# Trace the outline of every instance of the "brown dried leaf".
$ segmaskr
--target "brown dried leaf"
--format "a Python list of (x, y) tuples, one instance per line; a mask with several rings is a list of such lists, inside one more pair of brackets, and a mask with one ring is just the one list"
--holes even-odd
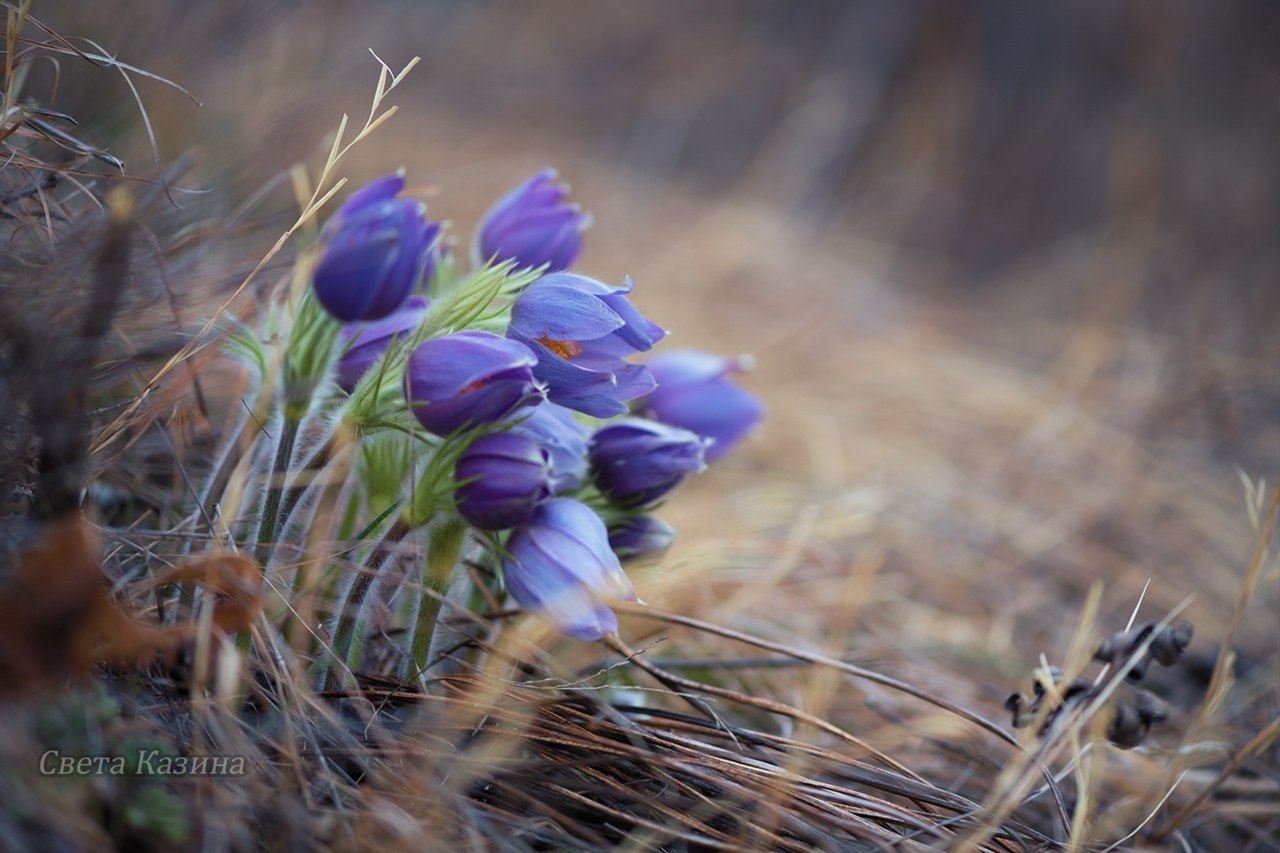
[[(190, 627), (164, 628), (144, 624), (113, 600), (99, 563), (100, 544), (96, 529), (81, 515), (70, 515), (45, 524), (38, 539), (21, 553), (15, 576), (0, 588), (0, 696), (21, 696), (58, 687), (69, 678), (85, 678), (97, 663), (124, 667), (145, 665), (159, 659), (172, 663), (191, 634)], [(181, 564), (157, 578), (153, 585), (194, 581), (217, 596), (212, 620), (215, 627), (226, 634), (247, 629), (261, 610), (262, 576), (256, 563), (240, 554), (218, 554)]]

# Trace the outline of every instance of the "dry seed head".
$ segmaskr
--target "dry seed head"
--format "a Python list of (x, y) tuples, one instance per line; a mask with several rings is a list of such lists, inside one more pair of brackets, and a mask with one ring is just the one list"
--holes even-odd
[[(1150, 660), (1167, 667), (1178, 662), (1193, 636), (1193, 625), (1185, 622), (1175, 627), (1158, 628), (1154, 622), (1115, 634), (1100, 644), (1092, 658), (1107, 665), (1096, 679), (1076, 678), (1064, 686), (1059, 686), (1064, 674), (1060, 669), (1052, 666), (1039, 670), (1033, 682), (1030, 702), (1019, 692), (1010, 694), (1003, 705), (1011, 714), (1011, 723), (1014, 728), (1026, 727), (1043, 715), (1043, 722), (1037, 732), (1040, 737), (1046, 737), (1063, 711), (1084, 705), (1109, 688), (1107, 676), (1113, 665), (1130, 664), (1124, 674), (1125, 681), (1136, 682), (1143, 678)], [(1116, 698), (1112, 703), (1106, 737), (1108, 741), (1123, 749), (1130, 749), (1143, 743), (1154, 726), (1168, 722), (1169, 712), (1164, 702), (1148, 691), (1135, 691), (1130, 698)], [(1148, 649), (1141, 657), (1131, 660), (1144, 643)], [(1045, 702), (1055, 703), (1045, 711)]]

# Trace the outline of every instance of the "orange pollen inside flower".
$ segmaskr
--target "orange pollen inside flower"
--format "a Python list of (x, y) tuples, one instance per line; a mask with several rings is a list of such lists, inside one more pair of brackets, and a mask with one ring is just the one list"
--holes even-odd
[(490, 379), (486, 377), (477, 380), (469, 384), (460, 390), (459, 394), (465, 394), (474, 391), (480, 390), (490, 384)]
[(561, 341), (555, 340), (545, 337), (541, 337), (536, 340), (543, 345), (555, 353), (563, 359), (567, 360), (579, 355), (583, 352), (582, 346), (576, 342), (572, 341)]

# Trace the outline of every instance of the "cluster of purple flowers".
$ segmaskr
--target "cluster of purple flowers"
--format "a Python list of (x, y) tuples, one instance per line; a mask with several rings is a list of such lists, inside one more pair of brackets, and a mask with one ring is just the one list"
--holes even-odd
[(640, 364), (627, 359), (652, 349), (666, 334), (630, 302), (631, 280), (613, 286), (569, 271), (581, 248), (581, 235), (589, 221), (548, 169), (537, 174), (499, 200), (482, 221), (472, 248), (477, 263), (503, 263), (538, 275), (508, 304), (506, 330), (446, 329), (436, 337), (421, 333), (433, 308), (432, 275), (440, 265), (442, 225), (427, 219), (421, 203), (400, 197), (406, 183), (400, 173), (381, 178), (352, 195), (324, 231), (325, 250), (312, 278), (316, 300), (344, 324), (336, 383), (350, 394), (377, 364), (388, 370), (387, 350), (395, 340), (410, 344), (400, 366), (407, 410), (426, 432), (463, 446), (454, 467), (453, 509), (495, 546), (507, 590), (521, 605), (544, 614), (568, 635), (593, 640), (618, 629), (609, 601), (636, 598), (620, 560), (659, 553), (672, 541), (674, 530), (649, 512), (682, 480), (724, 455), (755, 427), (762, 414), (761, 402), (729, 379), (744, 363), (692, 350), (675, 351)]

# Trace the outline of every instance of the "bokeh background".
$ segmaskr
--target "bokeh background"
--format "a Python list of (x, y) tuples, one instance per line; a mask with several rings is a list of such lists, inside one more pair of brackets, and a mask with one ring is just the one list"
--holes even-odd
[[(112, 151), (142, 178), (189, 152), (197, 165), (181, 178), (173, 219), (238, 223), (221, 243), (186, 261), (186, 281), (211, 293), (228, 292), (289, 221), (288, 167), (320, 164), (341, 113), (365, 116), (378, 71), (370, 49), (397, 70), (415, 55), (423, 61), (391, 99), (401, 111), (343, 164), (355, 183), (403, 166), (465, 250), (472, 226), (495, 196), (542, 166), (556, 166), (596, 221), (578, 269), (609, 282), (631, 274), (640, 306), (672, 330), (671, 343), (755, 356), (758, 368), (743, 381), (770, 406), (764, 429), (735, 456), (682, 491), (663, 512), (682, 532), (666, 562), (642, 581), (645, 599), (741, 629), (858, 659), (889, 659), (955, 700), (991, 711), (1045, 655), (1062, 658), (1089, 586), (1104, 583), (1099, 625), (1118, 631), (1150, 581), (1140, 618), (1157, 619), (1186, 598), (1197, 633), (1191, 683), (1165, 687), (1191, 707), (1229, 622), (1257, 536), (1258, 481), (1280, 476), (1280, 6), (1266, 2), (1089, 2), (1066, 3), (775, 0), (311, 2), (36, 3), (32, 13), (65, 36), (91, 39), (121, 60), (187, 88), (193, 98), (137, 73), (126, 79), (74, 59), (33, 71), (27, 90), (79, 119), (81, 136)], [(1243, 697), (1230, 716), (1275, 706), (1280, 625), (1273, 559), (1237, 636)]]

